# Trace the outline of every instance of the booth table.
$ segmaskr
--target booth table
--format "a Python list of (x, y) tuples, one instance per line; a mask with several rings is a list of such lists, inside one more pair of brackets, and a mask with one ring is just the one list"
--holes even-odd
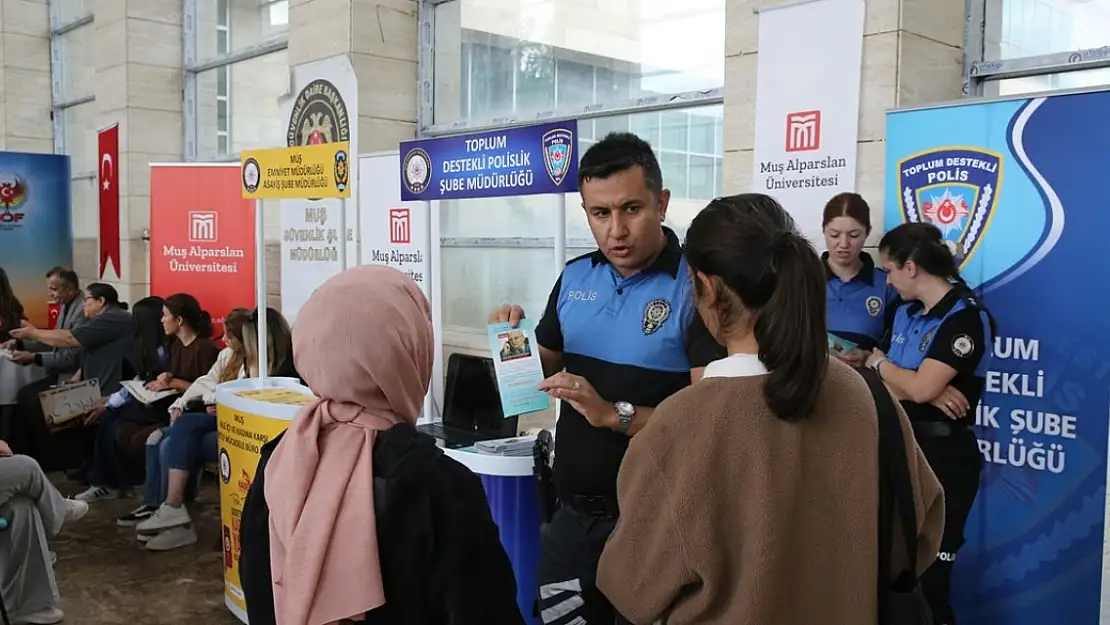
[(531, 455), (524, 457), (510, 457), (479, 454), (474, 447), (462, 449), (445, 449), (445, 454), (467, 467), (481, 479), (488, 499), (493, 519), (498, 526), (502, 544), (513, 566), (517, 585), (517, 602), (527, 623), (539, 623), (532, 616), (538, 589), (537, 572), (539, 563), (541, 518), (538, 497), (533, 476), (533, 459)]
[(224, 556), (224, 596), (227, 607), (242, 623), (247, 623), (246, 605), (239, 578), (239, 560), (240, 554), (239, 525), (244, 503), (255, 473), (260, 456), (260, 448), (285, 430), (301, 406), (314, 400), (310, 390), (292, 378), (268, 378), (261, 380), (256, 378), (234, 381), (219, 385), (216, 390), (219, 443), (220, 506)]

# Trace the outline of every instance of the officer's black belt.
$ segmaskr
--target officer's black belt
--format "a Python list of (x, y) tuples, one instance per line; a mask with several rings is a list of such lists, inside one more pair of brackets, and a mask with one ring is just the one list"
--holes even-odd
[(615, 518), (619, 516), (619, 510), (616, 498), (611, 496), (597, 495), (588, 496), (586, 495), (575, 495), (563, 500), (563, 503), (573, 510), (580, 513), (588, 516), (608, 518)]

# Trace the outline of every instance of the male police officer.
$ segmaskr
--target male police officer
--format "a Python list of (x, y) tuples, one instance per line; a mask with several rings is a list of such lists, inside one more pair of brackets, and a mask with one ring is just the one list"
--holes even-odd
[[(663, 188), (660, 167), (649, 143), (630, 133), (612, 133), (583, 154), (578, 170), (582, 204), (599, 249), (568, 262), (552, 291), (535, 333), (547, 378), (539, 388), (563, 401), (557, 436), (554, 473), (560, 506), (544, 531), (539, 575), (541, 620), (547, 625), (592, 625), (624, 622), (594, 586), (598, 559), (617, 518), (616, 477), (630, 438), (648, 423), (655, 405), (700, 377), (703, 366), (725, 354), (705, 328), (694, 307), (688, 270), (676, 234), (663, 225), (671, 192)], [(490, 321), (516, 324), (525, 312), (518, 306), (505, 305), (491, 316)]]

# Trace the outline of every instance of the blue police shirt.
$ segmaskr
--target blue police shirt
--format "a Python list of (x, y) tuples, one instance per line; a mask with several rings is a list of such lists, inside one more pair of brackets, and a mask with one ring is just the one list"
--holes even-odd
[(828, 252), (821, 256), (826, 266), (827, 323), (828, 331), (856, 344), (864, 351), (869, 351), (880, 344), (890, 328), (894, 312), (899, 304), (897, 292), (893, 287), (888, 285), (886, 272), (876, 266), (868, 253), (861, 253), (862, 267), (857, 275), (847, 281), (843, 281), (830, 270), (828, 263)]
[[(664, 227), (668, 245), (649, 268), (626, 278), (613, 268), (600, 250), (569, 260), (552, 291), (544, 314), (536, 328), (537, 342), (546, 349), (562, 353), (566, 372), (584, 377), (609, 402), (626, 401), (636, 406), (655, 407), (672, 394), (690, 384), (690, 370), (725, 356), (725, 350), (709, 335), (694, 306), (688, 267), (675, 234)], [(605, 428), (595, 428), (567, 402), (562, 403), (555, 449), (555, 484), (561, 497), (602, 495), (615, 496), (617, 475), (629, 438)]]
[[(993, 335), (989, 314), (974, 295), (963, 287), (955, 286), (927, 313), (920, 302), (912, 302), (901, 305), (894, 316), (890, 345), (887, 357), (896, 365), (904, 369), (917, 370), (925, 359), (933, 359), (949, 365), (957, 372), (950, 384), (967, 398), (971, 407), (965, 421), (972, 415), (981, 397), (992, 353)], [(911, 421), (949, 421), (940, 409), (928, 404), (903, 400), (902, 404)]]

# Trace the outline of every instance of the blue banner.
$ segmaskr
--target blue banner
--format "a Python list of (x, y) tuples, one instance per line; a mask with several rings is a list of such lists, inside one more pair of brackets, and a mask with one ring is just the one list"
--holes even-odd
[(500, 131), (405, 142), (400, 143), (401, 201), (417, 201), (566, 193), (577, 191), (578, 137), (576, 121), (508, 129)]
[[(48, 308), (45, 274), (53, 267), (59, 265), (70, 267), (73, 263), (73, 242), (72, 238), (70, 158), (62, 155), (0, 152), (0, 265), (7, 273), (16, 295), (20, 300), (31, 323), (39, 327), (46, 327), (48, 322)], [(96, 210), (92, 205), (85, 210)]]
[(1110, 230), (1110, 210), (1106, 209), (1106, 181), (1110, 166), (1110, 93), (1104, 92), (965, 104), (918, 111), (891, 112), (887, 119), (886, 226), (891, 227), (908, 220), (936, 223), (957, 254), (963, 274), (996, 318), (999, 330), (984, 394), (977, 410), (976, 430), (985, 464), (979, 495), (966, 528), (967, 543), (959, 553), (953, 583), (954, 605), (961, 625), (1097, 625), (1099, 618), (1104, 559), (1110, 371), (1110, 281), (1106, 276), (1106, 238)]

